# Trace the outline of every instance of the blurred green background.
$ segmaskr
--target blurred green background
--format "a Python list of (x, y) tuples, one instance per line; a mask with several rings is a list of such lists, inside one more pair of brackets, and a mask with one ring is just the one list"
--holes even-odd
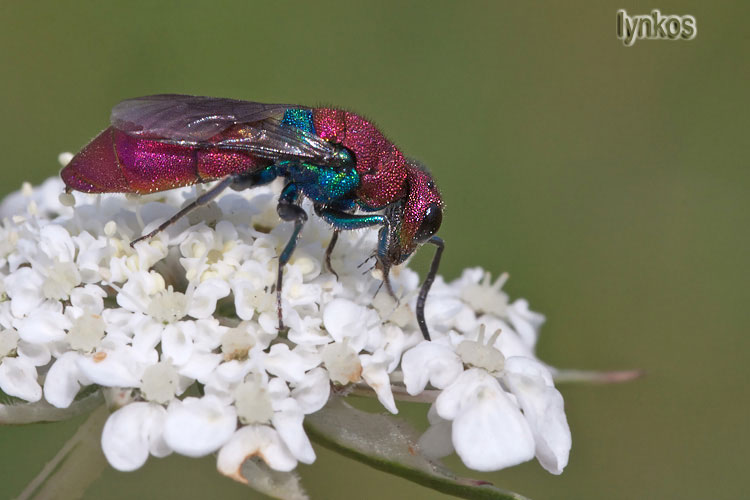
[[(561, 386), (574, 439), (570, 463), (561, 477), (549, 475), (535, 462), (493, 474), (477, 474), (457, 467), (462, 474), (478, 476), (537, 499), (738, 498), (747, 495), (748, 412), (750, 296), (747, 259), (750, 242), (749, 96), (748, 2), (510, 2), (127, 2), (116, 6), (92, 2), (0, 2), (0, 133), (2, 148), (2, 195), (18, 188), (24, 179), (37, 183), (58, 171), (57, 153), (77, 150), (107, 124), (110, 107), (125, 97), (170, 92), (346, 107), (372, 118), (404, 151), (431, 166), (448, 206), (441, 234), (448, 243), (441, 272), (452, 279), (467, 265), (510, 272), (509, 293), (528, 298), (533, 308), (548, 315), (539, 348), (541, 357), (556, 366), (595, 369), (645, 368), (646, 378), (619, 386)], [(89, 489), (86, 498), (252, 498), (254, 493), (215, 474), (213, 457), (200, 460), (152, 459), (137, 473), (108, 472)], [(436, 493), (319, 450), (319, 462), (300, 471), (314, 499), (439, 498)], [(77, 422), (0, 429), (0, 498), (16, 496), (73, 432)], [(615, 36), (616, 9), (647, 15), (655, 6), (665, 14), (691, 14), (697, 18), (698, 36), (692, 41), (640, 41), (628, 49)], [(424, 271), (431, 250), (418, 257), (416, 266)], [(424, 411), (403, 405), (404, 412), (418, 416)]]

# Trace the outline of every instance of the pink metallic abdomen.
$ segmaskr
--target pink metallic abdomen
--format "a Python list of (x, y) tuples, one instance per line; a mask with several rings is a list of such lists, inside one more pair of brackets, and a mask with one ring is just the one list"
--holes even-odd
[(406, 160), (403, 155), (374, 125), (358, 115), (344, 111), (325, 108), (313, 109), (313, 119), (316, 133), (323, 138), (343, 145), (354, 153), (356, 161), (356, 168), (362, 179), (357, 192), (358, 199), (371, 208), (381, 208), (405, 196), (406, 166)]
[(156, 140), (133, 137), (110, 126), (80, 151), (61, 172), (62, 179), (69, 188), (80, 191), (96, 193), (109, 192), (125, 192), (142, 194), (166, 190), (221, 178), (233, 173), (250, 171), (268, 164), (266, 160), (261, 160), (241, 152), (167, 144)]

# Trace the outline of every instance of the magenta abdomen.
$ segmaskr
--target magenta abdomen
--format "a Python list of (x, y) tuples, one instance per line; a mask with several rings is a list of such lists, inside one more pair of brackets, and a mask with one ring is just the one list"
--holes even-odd
[(140, 194), (166, 190), (221, 178), (233, 173), (244, 172), (266, 165), (267, 161), (257, 159), (242, 152), (184, 146), (135, 137), (111, 127), (104, 131), (72, 159), (70, 163), (62, 170), (61, 175), (66, 185), (73, 189), (86, 192), (131, 192)]
[(61, 171), (61, 176), (66, 185), (71, 189), (86, 192), (127, 192), (131, 190), (120, 166), (115, 152), (113, 138), (114, 129), (110, 127), (103, 131), (77, 154)]
[(198, 181), (195, 148), (162, 143), (154, 140), (135, 138), (115, 129), (113, 133), (115, 150), (119, 159), (120, 167), (132, 192), (141, 193), (160, 191), (193, 184)]

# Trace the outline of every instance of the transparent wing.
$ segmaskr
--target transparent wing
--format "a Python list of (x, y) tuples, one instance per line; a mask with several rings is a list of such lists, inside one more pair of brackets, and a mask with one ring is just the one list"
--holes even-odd
[(159, 138), (201, 141), (207, 139), (237, 123), (257, 122), (276, 115), (282, 115), (285, 109), (301, 107), (296, 105), (267, 104), (229, 99), (171, 94), (163, 94), (135, 98), (122, 101), (113, 108), (111, 115), (111, 122), (113, 126), (131, 135), (149, 138)]
[[(294, 127), (281, 126), (280, 120), (285, 110), (306, 108), (298, 105), (268, 104), (230, 99), (170, 94), (163, 94), (124, 100), (112, 109), (111, 122), (114, 127), (130, 135), (186, 146), (246, 151), (256, 156), (271, 159), (299, 159), (323, 165), (335, 164), (337, 151), (334, 145), (315, 135)], [(240, 123), (243, 132), (237, 136), (217, 139), (217, 135)]]
[(193, 143), (192, 146), (246, 151), (256, 156), (274, 160), (301, 160), (320, 165), (338, 166), (341, 159), (338, 155), (337, 147), (314, 134), (289, 126), (282, 126), (278, 120), (272, 119), (267, 119), (263, 121), (242, 127), (242, 137), (223, 139), (218, 141)]

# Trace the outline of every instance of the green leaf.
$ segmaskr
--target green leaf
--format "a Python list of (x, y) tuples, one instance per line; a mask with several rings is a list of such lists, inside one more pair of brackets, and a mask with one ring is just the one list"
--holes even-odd
[(354, 408), (339, 398), (332, 398), (324, 409), (305, 417), (305, 428), (312, 440), (321, 445), (380, 470), (393, 474), (444, 493), (462, 498), (496, 500), (522, 500), (526, 497), (498, 488), (485, 481), (458, 477), (436, 460), (430, 459), (421, 454), (418, 444), (418, 435), (412, 427), (401, 419), (394, 416), (368, 413)]
[(0, 424), (26, 424), (44, 422), (60, 421), (90, 412), (104, 403), (104, 398), (98, 387), (88, 390), (84, 390), (68, 408), (57, 408), (51, 405), (43, 399), (35, 403), (31, 403), (3, 394), (0, 398)]
[(105, 405), (100, 404), (98, 409), (92, 413), (76, 432), (65, 444), (55, 456), (27, 486), (22, 493), (18, 496), (18, 500), (54, 498), (60, 500), (71, 500), (80, 498), (86, 490), (101, 474), (108, 465), (101, 449), (100, 438), (102, 429), (110, 412)]

